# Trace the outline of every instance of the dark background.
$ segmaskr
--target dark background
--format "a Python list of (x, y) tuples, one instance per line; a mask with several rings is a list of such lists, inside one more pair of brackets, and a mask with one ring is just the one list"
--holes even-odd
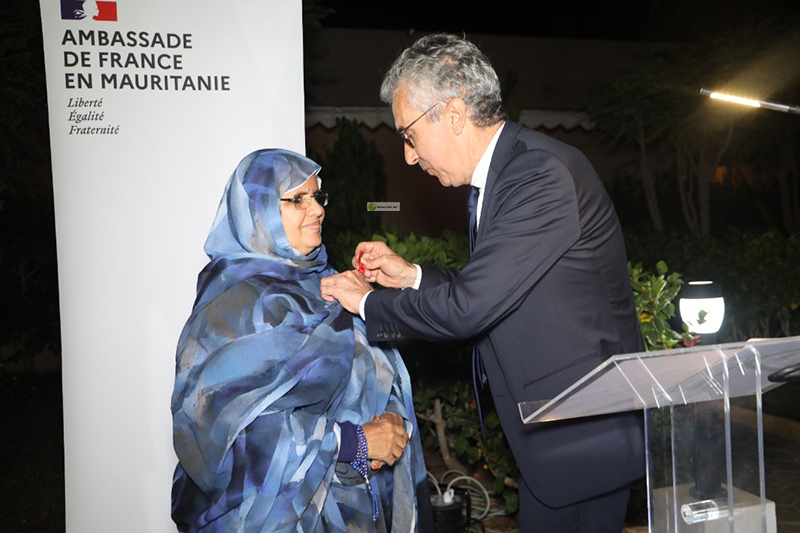
[[(6, 362), (25, 360), (25, 352), (51, 351), (57, 360), (60, 352), (57, 271), (44, 67), (38, 2), (28, 0), (4, 4), (0, 28), (0, 272), (0, 344), (4, 350), (0, 369), (0, 480), (0, 528), (4, 531), (64, 531), (63, 454), (61, 431), (61, 382), (57, 364), (49, 374), (35, 374), (17, 367), (11, 372)], [(500, 34), (556, 38), (691, 43), (700, 45), (723, 39), (735, 40), (752, 32), (764, 32), (800, 12), (800, 2), (787, 0), (705, 2), (688, 0), (637, 2), (422, 2), (329, 1), (305, 2), (307, 13), (316, 14), (321, 28), (354, 28), (399, 29), (410, 32), (441, 31), (470, 34)], [(313, 24), (306, 26), (307, 39), (317, 26)]]
[(800, 11), (799, 3), (788, 0), (767, 0), (760, 2), (737, 0), (725, 1), (655, 0), (638, 2), (615, 0), (600, 2), (582, 2), (568, 1), (527, 3), (503, 1), (489, 2), (466, 1), (458, 2), (408, 2), (380, 3), (361, 0), (351, 1), (328, 1), (320, 4), (334, 10), (321, 22), (324, 27), (391, 29), (498, 34), (556, 38), (640, 41), (697, 42), (734, 35), (771, 21), (778, 22), (790, 14)]

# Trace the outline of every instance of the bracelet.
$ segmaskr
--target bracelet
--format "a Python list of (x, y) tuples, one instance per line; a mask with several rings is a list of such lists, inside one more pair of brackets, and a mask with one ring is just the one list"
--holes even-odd
[(373, 502), (373, 513), (372, 520), (374, 524), (377, 521), (378, 515), (378, 501), (376, 496), (371, 487), (368, 472), (368, 465), (367, 461), (368, 453), (368, 446), (366, 437), (362, 427), (359, 425), (356, 430), (358, 441), (358, 446), (355, 460), (349, 464), (361, 475), (365, 478), (368, 491), (372, 498)]

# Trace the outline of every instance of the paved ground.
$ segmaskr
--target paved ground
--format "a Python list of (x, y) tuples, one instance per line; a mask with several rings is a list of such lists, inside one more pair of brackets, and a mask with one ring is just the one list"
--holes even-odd
[[(765, 447), (766, 491), (767, 498), (775, 502), (778, 527), (778, 533), (800, 533), (800, 443), (796, 437), (797, 431), (781, 431), (785, 436), (767, 432), (764, 439)], [(628, 527), (622, 533), (648, 533), (648, 527)], [(784, 429), (798, 423), (784, 420), (777, 419), (778, 424)], [(495, 531), (515, 531), (516, 527), (510, 523), (504, 527), (497, 527)]]
[[(778, 528), (778, 533), (800, 533), (800, 442), (771, 433), (765, 433), (765, 439), (766, 497), (775, 502)], [(645, 527), (625, 528), (624, 533), (647, 533), (648, 529)], [(784, 425), (793, 424), (785, 420)]]
[(800, 533), (800, 443), (767, 433), (765, 437), (766, 489), (766, 494), (768, 499), (775, 501), (778, 526), (778, 533)]

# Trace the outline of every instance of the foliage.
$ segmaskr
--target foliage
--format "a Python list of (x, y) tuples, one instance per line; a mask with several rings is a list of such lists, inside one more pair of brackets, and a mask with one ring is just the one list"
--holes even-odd
[[(700, 96), (699, 88), (703, 86), (730, 93), (790, 102), (800, 94), (800, 85), (796, 77), (787, 76), (786, 64), (797, 65), (800, 43), (796, 22), (773, 27), (771, 31), (754, 31), (735, 39), (710, 42), (701, 47), (678, 46), (664, 47), (656, 52), (644, 49), (641, 55), (625, 65), (625, 71), (614, 71), (588, 91), (584, 108), (600, 132), (619, 145), (635, 147), (638, 162), (636, 170), (654, 228), (660, 232), (666, 225), (659, 206), (664, 204), (657, 182), (671, 178), (678, 192), (685, 226), (690, 232), (710, 235), (713, 229), (712, 195), (721, 190), (713, 184), (725, 182), (753, 190), (748, 207), (758, 209), (769, 220), (772, 216), (763, 196), (767, 191), (780, 207), (779, 221), (787, 231), (796, 231), (800, 217), (799, 191), (800, 187), (800, 128), (781, 114), (716, 102)], [(734, 173), (747, 178), (736, 180)]]
[[(468, 241), (467, 236), (445, 229), (438, 238), (423, 235), (418, 237), (414, 232), (400, 233), (390, 228), (384, 228), (381, 232), (372, 234), (369, 240), (385, 242), (394, 251), (411, 263), (439, 266), (445, 268), (462, 268), (468, 262)], [(350, 263), (353, 251), (359, 242), (365, 239), (365, 234), (361, 232), (347, 231), (336, 235), (332, 243), (326, 244), (330, 263), (339, 271), (353, 268)]]
[(37, 197), (25, 190), (7, 188), (0, 193), (0, 226), (9, 230), (0, 233), (0, 299), (5, 303), (0, 310), (0, 343), (5, 349), (5, 358), (0, 364), (21, 363), (26, 372), (32, 372), (34, 357), (46, 350), (56, 354), (60, 353), (60, 339), (57, 274), (52, 196)]
[(5, 348), (5, 360), (0, 363), (22, 362), (26, 371), (32, 371), (33, 357), (46, 349), (58, 355), (60, 351), (58, 292), (53, 194), (47, 169), (21, 158), (4, 168), (3, 180), (0, 184), (0, 227), (5, 228), (0, 234), (0, 301), (5, 302), (0, 311), (0, 345)]
[(389, 247), (407, 260), (413, 263), (431, 265), (446, 268), (461, 268), (467, 264), (469, 256), (468, 251), (468, 238), (464, 235), (455, 233), (449, 230), (444, 230), (440, 238), (425, 236), (418, 237), (412, 232), (402, 235), (389, 231), (382, 236), (378, 236), (379, 240), (386, 242)]
[(0, 22), (3, 38), (0, 42), (0, 69), (3, 73), (0, 89), (0, 226), (0, 298), (4, 304), (0, 310), (0, 344), (4, 349), (5, 360), (0, 363), (21, 362), (26, 370), (32, 370), (33, 356), (47, 348), (57, 354), (60, 350), (54, 222), (43, 56), (39, 7), (37, 3), (21, 3), (9, 6)]
[[(736, 188), (745, 189), (754, 197), (756, 207), (770, 226), (781, 227), (788, 233), (800, 233), (800, 121), (797, 116), (784, 115), (783, 113), (757, 114), (749, 125), (748, 136), (736, 148), (737, 157), (731, 162), (731, 168), (737, 171), (732, 177), (729, 184)], [(800, 102), (800, 85), (786, 95), (786, 102)], [(800, 32), (794, 39), (800, 40)], [(773, 199), (778, 200), (770, 204)]]
[(689, 280), (709, 279), (721, 285), (726, 307), (725, 318), (718, 336), (720, 342), (742, 341), (749, 338), (789, 336), (800, 333), (800, 277), (797, 272), (800, 261), (800, 234), (787, 236), (774, 232), (744, 231), (732, 228), (719, 237), (673, 233), (657, 235), (629, 230), (625, 232), (628, 258), (649, 268), (663, 260)]
[(506, 512), (513, 514), (517, 512), (519, 503), (517, 490), (512, 480), (518, 479), (518, 470), (509, 446), (500, 426), (500, 421), (495, 411), (484, 408), (485, 413), (486, 439), (482, 438), (474, 394), (471, 386), (468, 382), (449, 381), (437, 387), (429, 387), (417, 392), (414, 399), (423, 434), (436, 430), (430, 426), (436, 421), (432, 415), (437, 410), (436, 401), (440, 402), (441, 420), (446, 428), (446, 442), (435, 441), (434, 450), (447, 445), (466, 465), (482, 467), (490, 472), (495, 479), (494, 491), (499, 494), (505, 503)]
[(637, 148), (639, 163), (638, 171), (654, 228), (662, 232), (663, 225), (655, 180), (664, 173), (654, 168), (653, 152), (667, 152), (675, 166), (670, 170), (678, 185), (685, 222), (690, 231), (710, 233), (709, 188), (719, 162), (730, 146), (734, 121), (742, 115), (741, 109), (710, 105), (698, 95), (699, 86), (718, 78), (733, 59), (726, 56), (723, 61), (708, 52), (699, 53), (695, 48), (678, 47), (639, 57), (625, 72), (617, 72), (587, 92), (586, 111), (602, 132), (619, 145), (630, 144)]
[(336, 120), (338, 138), (331, 149), (323, 155), (311, 154), (310, 157), (320, 163), (322, 167), (320, 174), (325, 189), (329, 192), (330, 197), (326, 212), (324, 227), (326, 241), (337, 240), (340, 233), (353, 232), (362, 235), (369, 235), (380, 229), (380, 218), (366, 209), (368, 202), (379, 200), (385, 195), (386, 178), (383, 168), (383, 160), (374, 141), (368, 141), (358, 130), (358, 121), (342, 118)]
[(519, 76), (517, 70), (509, 70), (506, 74), (505, 81), (502, 85), (502, 92), (501, 97), (503, 102), (503, 106), (507, 114), (509, 119), (518, 123), (522, 110), (518, 97), (511, 97), (517, 84)]
[[(675, 233), (659, 235), (632, 231), (626, 231), (628, 257), (647, 266), (656, 264), (663, 259), (682, 273), (686, 280), (711, 279), (721, 285), (726, 307), (725, 319), (718, 335), (719, 342), (738, 342), (751, 338), (788, 336), (800, 334), (800, 277), (797, 272), (800, 261), (800, 234), (785, 236), (775, 232), (744, 231), (731, 228), (721, 236), (711, 237)], [(763, 399), (764, 413), (799, 421), (800, 387), (788, 384), (766, 394)]]
[(630, 280), (634, 295), (636, 310), (647, 351), (652, 350), (670, 349), (681, 343), (689, 344), (692, 340), (688, 333), (681, 334), (674, 330), (669, 321), (675, 317), (675, 308), (674, 301), (682, 285), (681, 275), (675, 272), (667, 275), (668, 269), (665, 262), (659, 261), (656, 265), (657, 272), (653, 273), (643, 270), (641, 264), (632, 265), (628, 263)]

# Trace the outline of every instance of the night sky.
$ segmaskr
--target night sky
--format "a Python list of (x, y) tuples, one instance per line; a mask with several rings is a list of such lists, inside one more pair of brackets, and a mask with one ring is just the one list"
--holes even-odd
[(568, 1), (526, 2), (497, 0), (489, 2), (464, 1), (460, 2), (408, 1), (391, 3), (360, 0), (322, 0), (322, 4), (336, 10), (322, 21), (322, 26), (427, 31), (444, 31), (471, 34), (485, 33), (560, 38), (637, 41), (701, 42), (722, 37), (735, 38), (748, 28), (777, 26), (784, 23), (789, 16), (800, 14), (800, 0), (723, 1), (673, 0), (581, 2)]

